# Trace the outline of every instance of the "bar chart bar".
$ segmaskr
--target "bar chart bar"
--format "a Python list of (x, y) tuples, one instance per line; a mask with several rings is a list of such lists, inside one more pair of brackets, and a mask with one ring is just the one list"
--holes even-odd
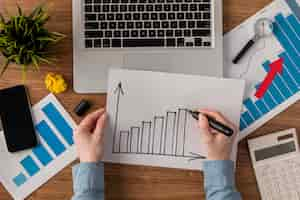
[(269, 112), (269, 110), (266, 105), (264, 101), (260, 99), (256, 101), (255, 104), (258, 109), (259, 109), (262, 114), (263, 115)]
[(187, 113), (186, 109), (179, 109), (178, 112), (177, 122), (176, 135), (175, 152), (174, 150), (175, 155), (184, 155), (184, 150), (186, 137), (187, 119)]
[(34, 154), (43, 165), (46, 166), (50, 163), (53, 159), (46, 149), (41, 145), (39, 145), (32, 150)]
[(296, 17), (293, 15), (291, 15), (287, 17), (287, 19), (289, 23), (298, 36), (300, 36), (300, 24)]
[(242, 118), (247, 124), (249, 127), (254, 121), (254, 120), (251, 115), (250, 115), (248, 111), (246, 111), (242, 114)]
[(37, 131), (47, 144), (53, 151), (57, 156), (63, 153), (66, 149), (65, 147), (60, 141), (48, 125), (45, 121), (41, 121), (40, 123), (36, 125), (36, 129)]
[(69, 145), (73, 145), (74, 142), (73, 141), (72, 134), (73, 136), (73, 131), (69, 124), (68, 124), (64, 118), (54, 105), (51, 103), (49, 103), (42, 109), (45, 114), (48, 118), (53, 124), (63, 137), (67, 142)]
[(40, 169), (33, 159), (32, 158), (31, 156), (28, 156), (26, 157), (20, 162), (23, 167), (30, 176), (32, 176), (36, 174)]
[(282, 77), (285, 81), (290, 89), (292, 93), (293, 94), (294, 94), (298, 92), (298, 87), (292, 77), (292, 73), (291, 75), (286, 65), (285, 63), (283, 66), (283, 68)]
[(164, 144), (164, 149), (163, 154), (172, 155), (173, 146), (173, 142), (175, 137), (176, 117), (176, 112), (167, 112), (165, 126)]
[(300, 75), (298, 70), (300, 69), (300, 68), (297, 68), (297, 67), (292, 61), (286, 53), (284, 53), (286, 52), (282, 53), (278, 56), (284, 59), (284, 62), (288, 69), (288, 70), (293, 77), (292, 77), (294, 81), (295, 83), (296, 81), (298, 88), (300, 85)]
[(272, 83), (269, 88), (270, 93), (274, 99), (277, 103), (277, 104), (281, 104), (285, 99), (284, 98), (281, 94), (277, 87), (276, 87), (274, 83)]
[(283, 96), (285, 100), (286, 99), (287, 99), (292, 96), (292, 90), (291, 92), (290, 88), (287, 87), (287, 83), (286, 83), (283, 81), (281, 76), (279, 75), (277, 75), (273, 81), (273, 82), (279, 90)]
[(250, 98), (249, 98), (245, 100), (244, 103), (245, 106), (250, 114), (254, 119), (255, 120), (259, 119), (261, 115), (260, 111), (257, 108), (253, 102)]
[(184, 128), (183, 143), (183, 149), (182, 156), (186, 155), (185, 154), (186, 148), (185, 149), (186, 143), (186, 138), (187, 124), (188, 116), (188, 112), (186, 109), (185, 115), (185, 119), (184, 117), (185, 122), (183, 123), (185, 123)]
[(130, 148), (129, 139), (130, 139), (129, 136), (129, 131), (120, 131), (119, 146), (119, 152), (124, 153), (128, 153)]
[(150, 151), (150, 149), (152, 145), (152, 135), (151, 137), (152, 131), (152, 122), (151, 121), (147, 124), (149, 125), (148, 129), (149, 127), (148, 132), (148, 140), (147, 149), (147, 153), (151, 152)]
[(138, 149), (139, 144), (140, 132), (140, 127), (131, 127), (130, 132), (130, 152), (133, 153), (137, 153), (139, 148)]
[(150, 143), (149, 139), (151, 139), (151, 132), (152, 122), (144, 121), (142, 121), (142, 123), (141, 128), (142, 126), (141, 133), (140, 144), (140, 148), (139, 148), (141, 153), (146, 153), (150, 151)]
[(161, 151), (162, 153), (163, 138), (164, 122), (165, 120), (163, 116), (155, 116), (154, 119), (153, 127), (153, 131), (152, 138), (153, 136), (152, 143), (152, 154), (160, 154)]
[(15, 185), (19, 187), (20, 186), (24, 184), (27, 180), (26, 176), (22, 173), (18, 174), (15, 178), (14, 176), (13, 181), (15, 184)]

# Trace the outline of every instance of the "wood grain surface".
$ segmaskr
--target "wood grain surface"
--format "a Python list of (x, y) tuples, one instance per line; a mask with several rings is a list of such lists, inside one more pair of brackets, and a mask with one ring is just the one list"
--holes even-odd
[[(112, 164), (105, 164), (105, 191), (106, 199), (125, 200), (200, 200), (205, 199), (203, 184), (203, 176), (200, 172), (194, 171), (168, 169), (137, 166), (132, 166)], [(25, 84), (29, 87), (32, 103), (35, 103), (49, 93), (45, 89), (43, 80), (47, 72), (58, 72), (63, 74), (69, 83), (69, 88), (67, 92), (57, 96), (62, 103), (77, 121), (81, 121), (71, 112), (83, 97), (93, 102), (93, 109), (105, 106), (105, 95), (80, 95), (73, 92), (72, 87), (72, 15), (71, 10), (72, 4), (72, 0), (48, 0), (50, 7), (51, 20), (48, 24), (49, 29), (53, 31), (58, 31), (67, 35), (67, 38), (55, 48), (56, 54), (59, 60), (56, 66), (42, 66), (40, 72), (29, 72)], [(236, 179), (238, 188), (245, 200), (253, 200), (260, 199), (256, 182), (251, 164), (248, 150), (246, 140), (242, 140), (239, 145)], [(249, 1), (239, 0), (224, 0), (224, 32), (226, 33), (250, 16), (268, 4), (271, 0), (253, 0)], [(38, 190), (31, 195), (28, 199), (33, 200), (53, 200), (70, 199), (72, 195), (72, 189), (71, 166), (68, 166)], [(288, 128), (295, 127), (300, 131), (300, 103), (298, 102), (281, 114), (273, 119), (250, 136), (251, 138), (272, 132)], [(25, 0), (21, 1), (11, 0), (0, 0), (0, 12), (8, 14), (16, 13), (16, 3), (17, 1), (27, 12), (41, 0)], [(20, 71), (17, 66), (11, 66), (10, 68), (0, 80), (0, 88), (7, 87), (23, 83)], [(12, 199), (4, 188), (0, 183), (0, 200), (7, 200)], [(1, 58), (0, 63), (4, 61)]]

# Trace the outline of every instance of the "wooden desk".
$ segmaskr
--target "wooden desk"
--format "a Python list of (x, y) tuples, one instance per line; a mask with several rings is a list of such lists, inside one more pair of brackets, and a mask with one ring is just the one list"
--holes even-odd
[[(106, 199), (151, 200), (157, 199), (166, 200), (196, 200), (205, 199), (203, 187), (203, 176), (200, 172), (158, 168), (129, 166), (112, 164), (106, 164), (105, 169)], [(48, 93), (45, 89), (43, 79), (46, 73), (50, 71), (63, 73), (70, 84), (69, 91), (57, 97), (71, 113), (75, 105), (83, 98), (87, 98), (94, 102), (94, 108), (105, 106), (105, 95), (81, 95), (75, 94), (72, 90), (72, 25), (71, 0), (52, 0), (52, 6), (51, 13), (52, 19), (49, 24), (49, 29), (65, 33), (68, 37), (57, 48), (57, 55), (60, 60), (56, 66), (43, 66), (40, 72), (32, 72), (28, 73), (26, 84), (30, 89), (30, 93), (33, 103), (37, 102)], [(247, 147), (246, 140), (242, 140), (239, 146), (238, 160), (237, 167), (237, 186), (244, 199), (251, 200), (260, 199)], [(224, 30), (227, 32), (270, 2), (272, 0), (253, 0), (249, 1), (233, 0), (224, 0)], [(32, 194), (28, 199), (37, 200), (70, 199), (72, 192), (71, 167), (67, 167), (37, 191)], [(292, 127), (296, 127), (300, 132), (300, 103), (297, 103), (281, 114), (276, 117), (249, 137), (254, 137), (271, 132)], [(11, 86), (22, 83), (20, 71), (15, 67), (11, 67), (7, 72), (0, 80), (0, 88)], [(16, 0), (0, 0), (0, 7), (2, 12), (4, 7), (10, 10), (14, 10)], [(24, 0), (18, 2), (28, 10), (38, 2), (38, 0)], [(2, 186), (0, 187), (0, 199), (5, 200), (12, 199)], [(81, 120), (72, 115), (77, 120)]]

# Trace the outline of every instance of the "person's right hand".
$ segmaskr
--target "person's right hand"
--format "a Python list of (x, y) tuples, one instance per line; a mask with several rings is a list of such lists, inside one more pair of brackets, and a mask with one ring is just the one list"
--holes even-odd
[[(229, 160), (230, 158), (231, 153), (232, 149), (232, 145), (236, 136), (237, 132), (237, 128), (220, 113), (219, 112), (203, 109), (199, 110), (199, 112), (203, 114), (199, 114), (199, 118), (198, 125), (200, 129), (202, 135), (202, 139), (205, 146), (206, 145), (208, 153), (207, 158), (209, 160)], [(229, 137), (210, 128), (208, 121), (205, 115), (206, 115), (210, 116), (214, 118), (218, 121), (228, 126), (234, 130), (235, 130), (235, 134), (233, 136)]]

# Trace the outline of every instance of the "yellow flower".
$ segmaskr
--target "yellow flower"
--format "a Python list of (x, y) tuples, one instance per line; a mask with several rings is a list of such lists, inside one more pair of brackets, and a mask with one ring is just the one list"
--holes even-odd
[(67, 87), (67, 84), (62, 75), (53, 73), (49, 73), (46, 75), (45, 82), (46, 88), (51, 92), (55, 94), (58, 94), (63, 92), (66, 91)]

